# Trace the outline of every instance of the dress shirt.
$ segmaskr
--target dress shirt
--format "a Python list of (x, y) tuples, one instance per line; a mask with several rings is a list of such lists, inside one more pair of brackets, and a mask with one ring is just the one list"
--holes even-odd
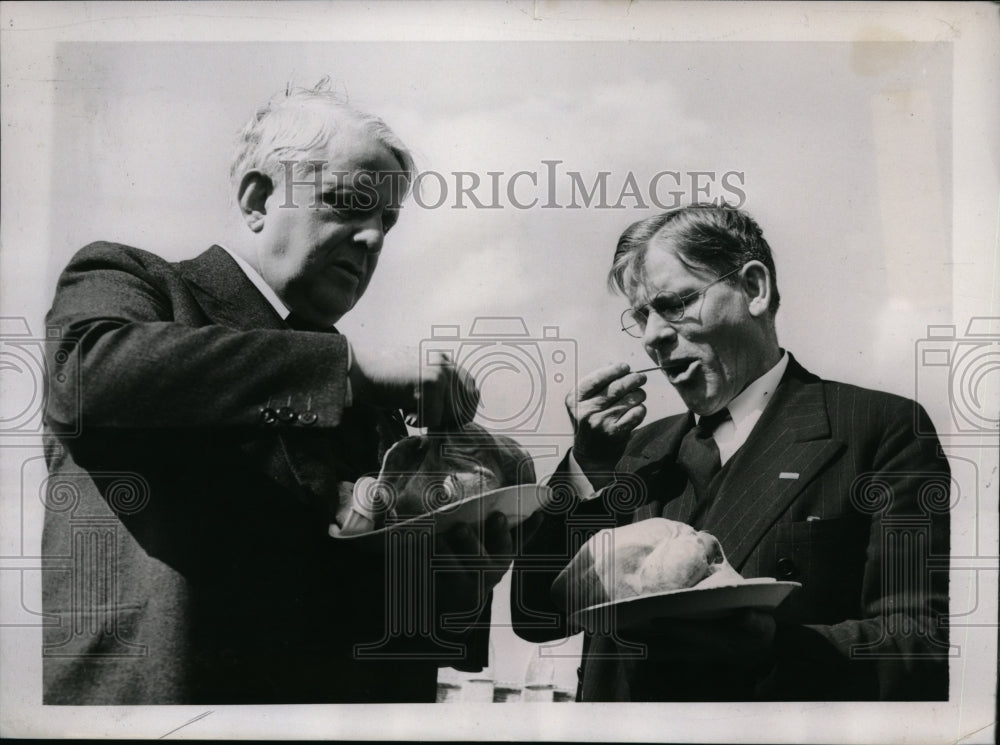
[(283, 320), (287, 320), (290, 310), (281, 300), (260, 274), (252, 265), (239, 255), (225, 246), (220, 246), (232, 257), (243, 272)]
[(721, 464), (724, 465), (746, 441), (755, 425), (766, 407), (786, 370), (789, 358), (787, 352), (783, 352), (782, 357), (776, 365), (749, 385), (727, 405), (731, 417), (723, 422), (714, 430), (713, 436), (719, 449)]
[[(713, 433), (713, 437), (719, 449), (721, 465), (725, 464), (746, 441), (765, 408), (786, 370), (789, 359), (788, 353), (783, 350), (782, 356), (777, 364), (750, 384), (727, 405), (731, 417), (719, 424)], [(567, 477), (577, 493), (584, 499), (592, 498), (595, 494), (594, 488), (575, 459), (571, 449), (568, 459), (568, 470)]]

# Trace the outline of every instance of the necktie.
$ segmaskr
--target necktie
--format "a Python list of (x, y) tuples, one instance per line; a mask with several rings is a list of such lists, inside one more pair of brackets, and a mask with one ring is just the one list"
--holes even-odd
[(724, 408), (717, 412), (701, 418), (698, 424), (685, 435), (681, 443), (677, 460), (688, 474), (698, 503), (709, 497), (708, 488), (712, 479), (721, 468), (720, 454), (716, 443), (712, 435), (716, 428), (730, 416), (728, 409)]

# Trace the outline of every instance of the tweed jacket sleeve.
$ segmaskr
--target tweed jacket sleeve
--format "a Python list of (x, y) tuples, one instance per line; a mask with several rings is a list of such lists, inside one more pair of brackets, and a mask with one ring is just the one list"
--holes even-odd
[[(103, 428), (218, 428), (268, 425), (281, 428), (338, 426), (343, 416), (347, 366), (347, 340), (341, 335), (303, 332), (289, 333), (284, 323), (262, 299), (250, 306), (237, 300), (257, 292), (239, 271), (201, 273), (196, 260), (173, 265), (147, 252), (114, 244), (100, 243), (83, 248), (70, 262), (60, 277), (47, 325), (60, 331), (62, 343), (53, 346), (52, 362), (75, 386), (53, 386), (47, 405), (47, 418), (64, 430), (74, 430), (78, 424)], [(275, 416), (282, 407), (289, 409), (280, 417)]]

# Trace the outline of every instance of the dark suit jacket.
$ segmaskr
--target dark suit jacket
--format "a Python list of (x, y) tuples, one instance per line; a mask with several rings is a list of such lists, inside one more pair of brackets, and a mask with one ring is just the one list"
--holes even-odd
[[(665, 666), (631, 656), (616, 634), (586, 637), (580, 692), (581, 700), (792, 700), (947, 699), (947, 648), (942, 619), (947, 612), (950, 471), (936, 438), (919, 438), (915, 432), (933, 432), (922, 407), (904, 398), (817, 378), (792, 360), (774, 396), (746, 442), (713, 481), (711, 507), (693, 523), (718, 537), (732, 565), (747, 578), (767, 576), (800, 582), (803, 587), (779, 608), (774, 654), (764, 661), (734, 659), (727, 665)], [(572, 630), (549, 596), (550, 582), (587, 537), (599, 529), (657, 515), (691, 523), (691, 503), (682, 496), (688, 479), (675, 461), (681, 439), (694, 420), (687, 414), (659, 420), (635, 432), (616, 470), (616, 482), (593, 500), (581, 502), (567, 493), (516, 562), (511, 602), (515, 628), (522, 637), (536, 641), (559, 638)], [(565, 464), (552, 478), (553, 487), (567, 491)]]
[[(387, 606), (394, 588), (415, 586), (416, 560), (387, 570), (387, 556), (344, 546), (328, 536), (341, 484), (378, 470), (383, 449), (404, 433), (384, 413), (360, 406), (344, 407), (348, 343), (338, 334), (291, 331), (223, 249), (214, 247), (194, 259), (174, 264), (135, 248), (99, 242), (80, 250), (61, 275), (47, 323), (63, 334), (50, 359), (46, 447), (50, 470), (44, 538), (44, 700), (45, 704), (290, 703), (354, 701), (434, 701), (437, 664), (480, 665), (485, 644), (424, 627), (406, 634), (389, 628)], [(374, 656), (359, 658), (358, 644), (367, 644)], [(78, 436), (57, 438), (51, 432), (78, 431)]]

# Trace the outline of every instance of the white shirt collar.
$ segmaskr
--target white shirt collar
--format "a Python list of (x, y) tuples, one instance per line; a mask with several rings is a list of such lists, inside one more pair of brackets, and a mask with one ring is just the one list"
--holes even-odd
[(220, 246), (235, 260), (237, 264), (251, 282), (255, 286), (283, 320), (286, 320), (290, 314), (290, 310), (284, 304), (271, 287), (267, 283), (255, 268), (243, 258), (226, 246)]
[(719, 425), (713, 434), (720, 451), (720, 459), (723, 464), (745, 443), (771, 398), (786, 370), (789, 360), (788, 352), (784, 351), (778, 363), (754, 381), (727, 405), (731, 418)]
[(784, 352), (776, 365), (753, 382), (730, 402), (728, 407), (731, 419), (737, 425), (749, 415), (762, 413), (785, 371), (789, 360), (787, 352)]

